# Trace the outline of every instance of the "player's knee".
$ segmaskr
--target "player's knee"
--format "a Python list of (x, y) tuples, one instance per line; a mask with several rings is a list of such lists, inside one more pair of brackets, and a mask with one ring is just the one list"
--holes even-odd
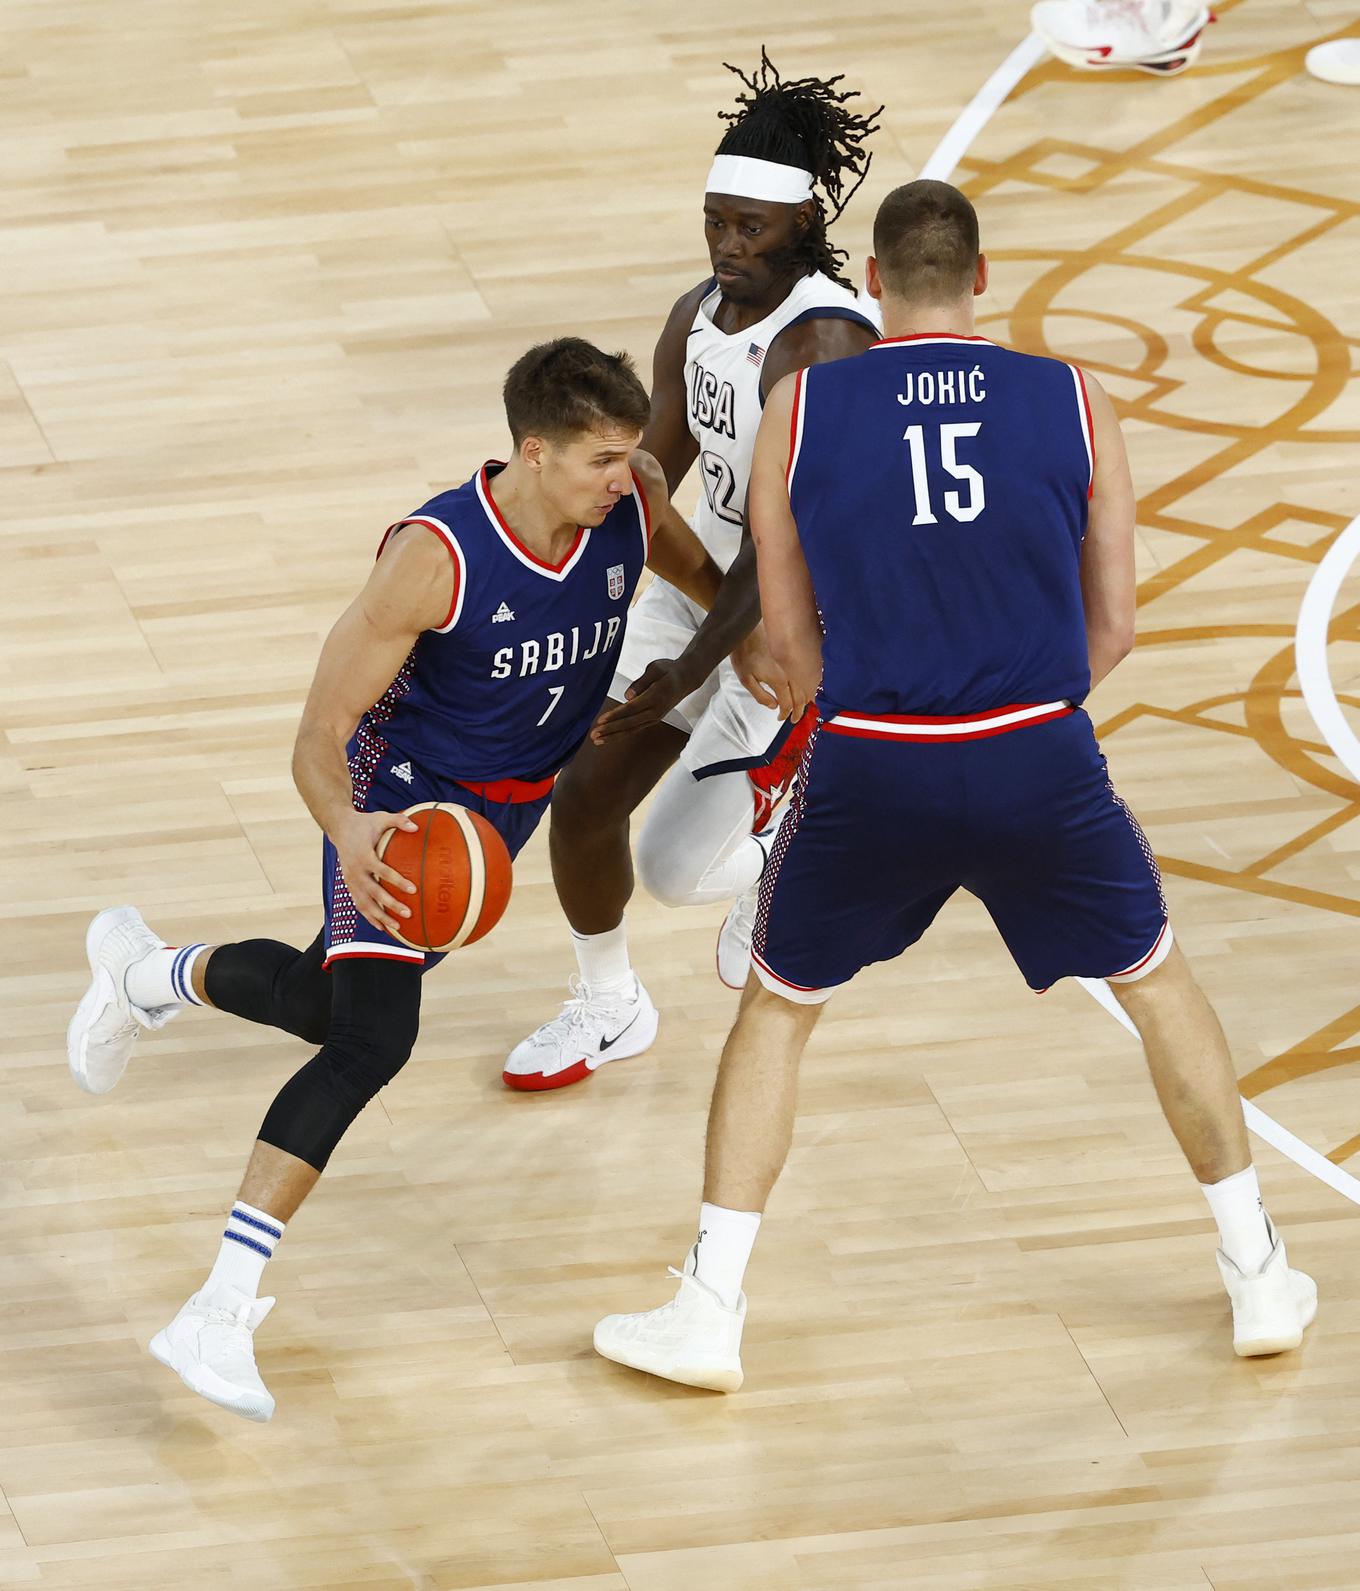
[(677, 846), (653, 842), (645, 828), (636, 846), (634, 862), (638, 877), (646, 891), (660, 903), (669, 907), (679, 907), (695, 903), (700, 889), (701, 875), (693, 859)]
[(565, 837), (568, 842), (591, 838), (602, 831), (628, 824), (629, 809), (622, 792), (577, 764), (570, 764), (559, 776), (554, 787), (550, 811), (552, 833), (559, 842)]

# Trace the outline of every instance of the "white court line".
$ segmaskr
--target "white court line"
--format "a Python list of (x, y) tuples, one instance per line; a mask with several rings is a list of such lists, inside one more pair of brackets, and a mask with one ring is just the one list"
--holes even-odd
[(1048, 54), (1047, 47), (1036, 33), (1031, 33), (1007, 57), (985, 82), (945, 135), (920, 172), (920, 178), (948, 181), (960, 160), (999, 107), (1028, 72)]
[[(1360, 1181), (1278, 1123), (1250, 1101), (1243, 1099), (1243, 1111), (1249, 1129), (1288, 1158), (1354, 1203), (1360, 1204)], [(1104, 981), (1078, 978), (1076, 982), (1137, 1039), (1138, 1035), (1136, 1028)]]
[[(1358, 516), (1339, 536), (1314, 575), (1301, 608), (1296, 633), (1296, 665), (1306, 705), (1323, 737), (1354, 779), (1360, 784), (1360, 745), (1337, 704), (1326, 663), (1326, 643), (1332, 608), (1341, 584), (1360, 550), (1360, 520)], [(993, 72), (947, 132), (921, 170), (919, 177), (947, 181), (982, 129), (1029, 70), (1049, 53), (1039, 36), (1032, 32)], [(1255, 1135), (1346, 1198), (1360, 1206), (1360, 1181), (1275, 1121), (1251, 1101), (1242, 1101), (1247, 1126)], [(1078, 978), (1077, 983), (1136, 1037), (1138, 1032), (1104, 981)]]
[(1338, 703), (1327, 663), (1327, 646), (1331, 617), (1339, 589), (1360, 552), (1360, 515), (1343, 530), (1320, 563), (1308, 587), (1299, 612), (1295, 638), (1296, 670), (1305, 703), (1316, 727), (1352, 778), (1360, 784), (1360, 746)]

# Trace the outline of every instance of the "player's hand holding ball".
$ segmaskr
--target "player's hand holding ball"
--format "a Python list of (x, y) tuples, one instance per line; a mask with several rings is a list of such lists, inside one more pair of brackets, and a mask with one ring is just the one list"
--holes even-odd
[(409, 897), (415, 893), (416, 886), (382, 858), (385, 837), (395, 831), (417, 832), (417, 825), (403, 813), (351, 811), (337, 821), (330, 836), (347, 886), (358, 912), (373, 926), (399, 938), (402, 924), (412, 915)]
[(413, 949), (444, 953), (481, 939), (497, 924), (507, 906), (512, 882), (512, 863), (503, 838), (486, 818), (454, 802), (425, 802), (409, 809), (377, 841), (377, 858), (385, 873), (392, 872), (403, 882), (409, 912), (398, 925), (385, 930)]

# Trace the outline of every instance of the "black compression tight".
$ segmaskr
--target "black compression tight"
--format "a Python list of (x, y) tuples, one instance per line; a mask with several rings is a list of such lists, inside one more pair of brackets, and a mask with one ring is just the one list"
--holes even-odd
[(329, 973), (322, 971), (323, 950), (320, 939), (302, 953), (273, 941), (259, 940), (215, 948), (206, 968), (205, 988), (212, 1005), (250, 1020), (281, 1028), (322, 1046), (319, 1053), (286, 1083), (267, 1112), (258, 1137), (321, 1171), (346, 1130), (377, 1091), (395, 1077), (411, 1053), (418, 1030), (421, 993), (421, 967), (411, 962), (364, 957), (338, 959)]

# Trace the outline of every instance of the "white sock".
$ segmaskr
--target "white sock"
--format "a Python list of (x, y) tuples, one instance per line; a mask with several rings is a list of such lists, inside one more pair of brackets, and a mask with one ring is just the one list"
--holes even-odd
[(703, 1202), (701, 1206), (698, 1240), (694, 1246), (694, 1275), (716, 1293), (726, 1308), (736, 1309), (741, 1292), (744, 1275), (761, 1222), (760, 1213), (735, 1211)]
[(1254, 1165), (1211, 1185), (1200, 1185), (1217, 1223), (1222, 1251), (1246, 1276), (1259, 1271), (1271, 1252), (1272, 1244), (1266, 1224), (1257, 1175)]
[(592, 935), (584, 935), (571, 931), (581, 979), (592, 993), (633, 998), (634, 977), (628, 953), (625, 922), (621, 922), (615, 929)]
[(215, 1294), (225, 1288), (232, 1288), (252, 1299), (256, 1298), (265, 1265), (273, 1253), (286, 1228), (283, 1221), (238, 1199), (232, 1207), (217, 1259), (201, 1291), (203, 1295)]
[(201, 943), (180, 948), (167, 947), (153, 951), (128, 967), (125, 977), (125, 991), (132, 1004), (144, 1011), (175, 1004), (200, 1005), (204, 1003), (193, 990), (191, 975), (193, 965), (207, 946)]

